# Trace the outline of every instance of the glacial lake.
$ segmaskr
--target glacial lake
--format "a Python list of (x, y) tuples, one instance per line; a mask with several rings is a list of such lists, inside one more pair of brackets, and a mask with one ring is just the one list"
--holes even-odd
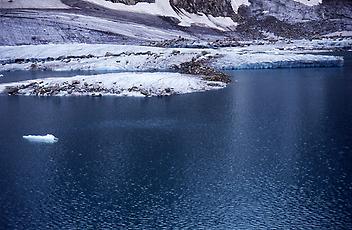
[[(352, 74), (351, 55), (347, 55), (346, 66), (341, 68), (290, 69), (232, 71), (234, 83), (222, 90), (160, 98), (78, 97), (74, 98), (18, 97), (0, 96), (0, 229), (166, 229), (176, 228), (203, 229), (352, 229)], [(23, 134), (53, 134), (60, 139), (56, 144), (35, 144), (22, 139)]]

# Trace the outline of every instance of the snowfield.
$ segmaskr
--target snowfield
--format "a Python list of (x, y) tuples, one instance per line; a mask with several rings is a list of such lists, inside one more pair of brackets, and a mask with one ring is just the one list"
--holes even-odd
[(322, 0), (293, 0), (295, 1), (303, 4), (309, 6), (314, 6), (322, 3)]
[(133, 5), (128, 5), (121, 3), (113, 3), (109, 1), (101, 0), (85, 0), (85, 1), (93, 3), (97, 5), (116, 10), (137, 13), (154, 15), (158, 16), (171, 17), (176, 19), (179, 21), (178, 26), (189, 27), (195, 25), (202, 26), (223, 31), (233, 30), (238, 25), (229, 17), (214, 17), (210, 15), (206, 15), (202, 13), (194, 14), (189, 13), (182, 9), (180, 13), (176, 13), (174, 9), (171, 6), (169, 0), (155, 0), (155, 3), (140, 2)]
[(249, 6), (250, 4), (251, 3), (247, 0), (231, 0), (231, 4), (233, 11), (237, 13), (238, 12), (238, 8), (242, 5)]
[[(90, 41), (88, 40), (93, 36), (91, 31), (100, 32), (99, 38), (110, 34), (118, 37), (119, 36), (124, 40), (120, 42), (120, 44), (138, 40), (141, 41), (156, 41), (166, 39), (174, 39), (180, 36), (189, 39), (196, 39), (193, 36), (179, 30), (168, 29), (140, 24), (128, 21), (118, 20), (114, 21), (101, 18), (77, 14), (60, 12), (40, 12), (40, 17), (38, 17), (38, 12), (36, 11), (28, 10), (24, 12), (18, 12), (6, 13), (6, 17), (2, 20), (6, 21), (0, 33), (0, 44), (16, 44), (20, 43), (25, 44), (27, 43), (32, 44), (36, 41), (46, 39), (51, 42), (56, 43), (66, 43), (69, 38), (65, 38), (65, 33), (67, 33), (67, 28), (69, 27), (72, 34), (76, 34), (77, 38), (76, 41), (85, 40)], [(19, 18), (21, 19), (20, 22), (16, 22)], [(15, 23), (19, 23), (18, 27)]]
[[(202, 49), (188, 48), (168, 48), (145, 46), (97, 44), (58, 44), (15, 46), (0, 46), (0, 71), (27, 70), (49, 70), (58, 71), (81, 70), (112, 71), (116, 72), (90, 76), (78, 76), (70, 78), (48, 78), (31, 81), (0, 84), (0, 91), (12, 95), (36, 95), (51, 96), (84, 95), (151, 96), (158, 96), (196, 92), (222, 88), (226, 86), (219, 78), (214, 81), (208, 81), (206, 77), (216, 73), (203, 68), (202, 65), (218, 70), (277, 68), (326, 67), (337, 67), (343, 65), (343, 57), (310, 54), (316, 52), (344, 49), (352, 45), (352, 39), (323, 39), (311, 41), (303, 40), (296, 41), (260, 42), (256, 44), (245, 42), (235, 47), (230, 47), (214, 49), (206, 48)], [(188, 71), (194, 67), (193, 72)]]
[(337, 32), (331, 33), (323, 35), (322, 37), (328, 38), (341, 37), (345, 37), (352, 38), (352, 31), (339, 31)]
[(0, 0), (0, 9), (12, 9), (17, 8), (22, 9), (26, 9), (30, 8), (31, 9), (65, 9), (70, 8), (64, 4), (59, 0), (14, 0), (13, 2), (9, 2), (9, 0)]
[(332, 40), (326, 39), (324, 40), (308, 41), (304, 40), (291, 42), (278, 42), (274, 44), (258, 45), (252, 45), (241, 47), (237, 47), (213, 49), (173, 48), (165, 48), (145, 46), (121, 45), (97, 44), (56, 44), (40, 45), (18, 46), (4, 46), (0, 47), (0, 71), (23, 70), (44, 70), (65, 71), (69, 70), (128, 71), (169, 71), (174, 69), (174, 67), (186, 62), (200, 60), (208, 60), (209, 64), (217, 69), (238, 69), (292, 67), (310, 67), (339, 66), (343, 65), (343, 58), (341, 57), (319, 55), (301, 54), (305, 52), (328, 51), (328, 50), (352, 45), (352, 39), (342, 40)]
[(170, 95), (191, 93), (223, 88), (227, 84), (220, 82), (208, 81), (204, 80), (199, 76), (195, 76), (176, 73), (132, 73), (115, 73), (85, 76), (78, 76), (67, 78), (53, 78), (39, 79), (13, 83), (0, 84), (0, 92), (9, 93), (8, 89), (12, 90), (17, 89), (16, 95), (60, 96), (104, 96), (108, 95), (113, 96), (134, 96), (138, 97), (145, 96), (166, 96)]

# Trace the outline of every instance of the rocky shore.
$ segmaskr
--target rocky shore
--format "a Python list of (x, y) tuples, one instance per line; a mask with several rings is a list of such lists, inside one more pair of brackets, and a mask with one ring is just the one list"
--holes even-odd
[(220, 89), (226, 86), (225, 82), (207, 80), (199, 76), (176, 73), (112, 73), (108, 74), (85, 76), (79, 76), (68, 78), (56, 78), (40, 79), (21, 82), (0, 84), (0, 90), (3, 94), (12, 95), (41, 96), (91, 96), (96, 97), (108, 95), (113, 96), (142, 96), (146, 97), (157, 96), (166, 96), (211, 90), (216, 89)]
[[(84, 95), (96, 97), (99, 97), (103, 95), (126, 95), (127, 97), (127, 92), (131, 93), (132, 92), (139, 93), (147, 97), (152, 96), (169, 96), (175, 94), (174, 88), (170, 88), (160, 89), (154, 92), (152, 90), (144, 89), (142, 85), (138, 86), (133, 86), (126, 89), (112, 86), (108, 87), (102, 85), (102, 82), (90, 83), (84, 82), (83, 84), (78, 80), (74, 80), (70, 82), (68, 80), (61, 83), (57, 83), (53, 85), (49, 83), (45, 83), (42, 81), (37, 81), (18, 85), (14, 86), (6, 86), (3, 92), (9, 95), (22, 95), (41, 96), (45, 96), (76, 95)], [(115, 81), (114, 85), (118, 84)]]
[(224, 87), (232, 80), (222, 71), (226, 70), (245, 69), (278, 68), (327, 67), (337, 67), (343, 65), (343, 57), (327, 55), (318, 55), (310, 54), (318, 51), (345, 50), (351, 48), (352, 39), (347, 38), (342, 40), (330, 39), (324, 39), (316, 41), (301, 40), (288, 43), (284, 41), (272, 43), (254, 44), (244, 44), (240, 46), (219, 48), (166, 48), (149, 46), (89, 44), (57, 44), (21, 46), (6, 46), (0, 47), (0, 71), (7, 72), (16, 70), (33, 71), (77, 71), (114, 72), (114, 73), (89, 76), (78, 76), (71, 78), (51, 78), (41, 79), (24, 82), (6, 83), (0, 85), (0, 92), (10, 95), (63, 96), (76, 95), (83, 95), (98, 96), (107, 95), (130, 96), (164, 96), (217, 89)]
[(207, 56), (207, 58), (203, 59), (195, 60), (197, 59), (192, 59), (191, 61), (182, 63), (179, 65), (177, 65), (173, 68), (177, 71), (181, 73), (187, 74), (191, 74), (195, 75), (202, 76), (203, 79), (207, 81), (215, 81), (222, 82), (227, 84), (231, 82), (230, 76), (209, 66), (209, 62), (211, 62), (211, 59), (219, 58), (216, 56), (221, 56), (219, 55), (215, 56)]

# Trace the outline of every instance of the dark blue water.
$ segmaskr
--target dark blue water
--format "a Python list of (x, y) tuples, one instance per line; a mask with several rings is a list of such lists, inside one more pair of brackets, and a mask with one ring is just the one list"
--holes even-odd
[[(142, 229), (179, 228), (202, 229), (352, 229), (352, 67), (348, 65), (343, 68), (315, 69), (295, 69), (240, 71), (232, 72), (236, 81), (224, 90), (161, 98), (116, 98), (112, 97), (94, 98), (86, 97), (72, 98), (0, 97), (0, 229), (117, 229), (138, 228)], [(58, 143), (50, 145), (30, 143), (22, 139), (22, 135), (51, 133), (60, 138)]]

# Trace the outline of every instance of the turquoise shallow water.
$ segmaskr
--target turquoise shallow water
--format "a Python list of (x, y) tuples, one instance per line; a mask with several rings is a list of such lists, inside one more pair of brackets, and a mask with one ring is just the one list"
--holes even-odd
[[(84, 228), (115, 229), (138, 228), (143, 229), (166, 228), (217, 229), (352, 229), (352, 68), (348, 63), (344, 68), (312, 69), (289, 69), (242, 71), (231, 72), (235, 81), (230, 86), (223, 90), (160, 98), (118, 98), (110, 97), (96, 98), (84, 97), (72, 98), (0, 97), (0, 229), (67, 229)], [(60, 141), (50, 145), (29, 143), (21, 135), (53, 133)]]

